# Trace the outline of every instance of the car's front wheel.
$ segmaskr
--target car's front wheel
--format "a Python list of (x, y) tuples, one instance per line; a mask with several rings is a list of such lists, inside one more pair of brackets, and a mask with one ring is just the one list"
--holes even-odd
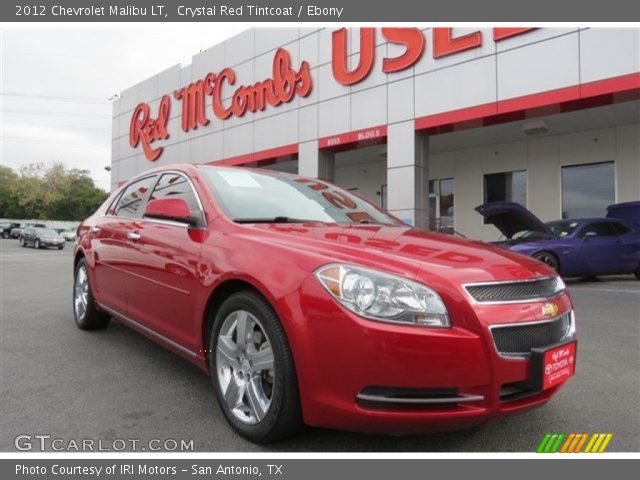
[(22, 247), (26, 247), (26, 243), (24, 237), (20, 237), (19, 240), (19, 242)]
[(540, 261), (545, 264), (552, 268), (557, 272), (560, 273), (560, 268), (559, 263), (557, 257), (553, 253), (545, 251), (537, 252), (537, 253), (533, 254), (533, 258)]
[(2, 236), (3, 239), (8, 239), (10, 235), (9, 236), (9, 232), (3, 231)]
[(227, 419), (233, 428), (246, 438), (254, 442), (267, 443), (283, 439), (296, 433), (302, 425), (297, 379), (293, 359), (284, 330), (275, 312), (266, 300), (256, 293), (244, 290), (227, 298), (216, 312), (209, 342), (209, 365), (218, 401)]
[(34, 248), (36, 249), (40, 249), (41, 247), (41, 243), (39, 239), (36, 239), (34, 243)]
[(73, 309), (75, 321), (78, 327), (83, 330), (92, 330), (105, 328), (108, 324), (110, 320), (110, 316), (98, 310), (96, 306), (93, 298), (87, 266), (85, 260), (81, 259), (78, 263), (75, 270), (73, 294)]

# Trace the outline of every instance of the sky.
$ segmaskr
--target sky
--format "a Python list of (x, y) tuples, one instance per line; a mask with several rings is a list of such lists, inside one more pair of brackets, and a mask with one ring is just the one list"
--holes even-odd
[(63, 162), (67, 167), (87, 169), (98, 186), (108, 191), (110, 187), (110, 174), (103, 168), (111, 163), (111, 133), (112, 107), (110, 98), (129, 87), (177, 63), (191, 64), (191, 56), (248, 28), (240, 24), (202, 23), (171, 24), (135, 24), (89, 25), (57, 24), (53, 26), (0, 26), (0, 164), (16, 169), (33, 162)]

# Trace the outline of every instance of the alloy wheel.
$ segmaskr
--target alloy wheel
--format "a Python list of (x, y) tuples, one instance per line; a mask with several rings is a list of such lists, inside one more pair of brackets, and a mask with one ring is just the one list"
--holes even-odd
[(83, 264), (78, 269), (75, 280), (74, 291), (74, 307), (77, 320), (78, 319), (83, 319), (87, 311), (89, 287), (88, 278), (86, 268)]
[(244, 310), (237, 310), (228, 315), (224, 321), (217, 338), (216, 359), (217, 379), (222, 396), (231, 413), (240, 421), (248, 425), (256, 424), (263, 420), (269, 411), (273, 398), (275, 376), (274, 371), (274, 355), (271, 343), (263, 327), (254, 315)]

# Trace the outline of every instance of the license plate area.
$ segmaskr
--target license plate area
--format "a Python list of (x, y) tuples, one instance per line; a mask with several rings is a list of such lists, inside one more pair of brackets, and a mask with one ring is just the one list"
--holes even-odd
[(541, 348), (535, 348), (531, 350), (531, 363), (530, 378), (527, 383), (529, 387), (540, 392), (554, 387), (564, 382), (570, 378), (575, 374), (575, 368), (577, 345), (576, 340), (572, 340)]

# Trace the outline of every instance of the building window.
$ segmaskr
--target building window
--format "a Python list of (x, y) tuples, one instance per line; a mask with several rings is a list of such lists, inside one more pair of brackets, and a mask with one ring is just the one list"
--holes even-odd
[(527, 206), (527, 174), (525, 170), (520, 171), (504, 172), (484, 175), (484, 203), (495, 202), (513, 202), (518, 203), (525, 207)]
[(615, 203), (615, 179), (614, 162), (604, 162), (606, 163), (588, 164), (562, 167), (561, 177), (562, 185), (562, 218), (599, 217), (604, 216), (608, 205)]
[(453, 233), (454, 229), (454, 202), (455, 198), (454, 187), (454, 178), (446, 178), (442, 179), (429, 181), (429, 206), (430, 230)]

